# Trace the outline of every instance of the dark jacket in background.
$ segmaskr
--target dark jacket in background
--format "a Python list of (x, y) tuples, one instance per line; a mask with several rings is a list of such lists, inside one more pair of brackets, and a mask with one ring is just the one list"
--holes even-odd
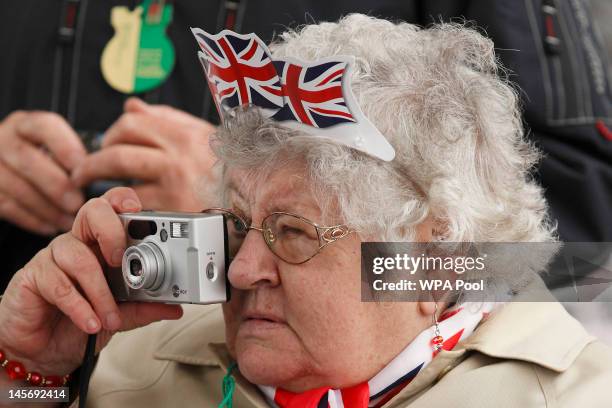
[[(554, 28), (560, 43), (557, 53), (546, 52), (544, 41), (544, 19), (541, 0), (344, 0), (340, 1), (250, 0), (246, 6), (242, 25), (236, 31), (255, 32), (266, 41), (286, 28), (322, 20), (337, 20), (340, 16), (354, 12), (425, 25), (435, 21), (471, 19), (494, 39), (501, 61), (513, 72), (512, 79), (522, 88), (526, 122), (532, 138), (547, 154), (537, 174), (545, 188), (554, 218), (558, 219), (561, 239), (577, 241), (612, 241), (612, 140), (608, 140), (594, 126), (599, 119), (605, 126), (612, 127), (611, 93), (605, 54), (592, 26), (588, 9), (582, 0), (558, 0)], [(58, 30), (63, 1), (3, 0), (0, 4), (0, 50), (0, 120), (16, 109), (35, 110), (54, 110), (66, 117), (76, 130), (104, 131), (120, 116), (126, 96), (111, 89), (102, 78), (99, 66), (102, 50), (114, 33), (110, 23), (110, 9), (118, 5), (136, 6), (136, 1), (107, 1), (81, 0), (75, 39), (70, 45), (60, 45)], [(226, 1), (175, 0), (174, 19), (167, 30), (178, 55), (171, 78), (157, 90), (144, 96), (150, 102), (167, 104), (216, 122), (205, 107), (205, 82), (196, 54), (197, 46), (188, 27), (198, 26), (214, 33), (222, 28), (217, 22), (220, 8)], [(0, 284), (1, 291), (12, 275), (50, 240), (37, 237), (7, 223), (0, 223), (0, 255), (3, 263)]]

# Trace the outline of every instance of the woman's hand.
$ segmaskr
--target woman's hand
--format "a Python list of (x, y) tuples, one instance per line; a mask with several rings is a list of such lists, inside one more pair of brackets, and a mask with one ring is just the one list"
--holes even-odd
[(115, 332), (133, 329), (162, 319), (178, 319), (182, 314), (181, 306), (150, 303), (125, 303), (117, 305), (106, 282), (103, 270), (103, 265), (120, 266), (126, 243), (125, 233), (117, 213), (141, 211), (141, 205), (136, 193), (128, 188), (115, 188), (103, 196), (89, 201), (78, 212), (71, 232), (59, 236), (46, 248), (42, 250), (22, 269), (15, 274), (6, 291), (0, 304), (0, 347), (7, 355), (8, 359), (22, 362), (28, 371), (37, 371), (44, 375), (64, 375), (70, 373), (81, 364), (88, 333), (98, 333), (97, 350), (105, 346)]

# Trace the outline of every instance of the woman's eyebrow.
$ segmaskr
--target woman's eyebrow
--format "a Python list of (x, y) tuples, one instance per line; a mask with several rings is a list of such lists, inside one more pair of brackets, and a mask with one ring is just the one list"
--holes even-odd
[(227, 203), (229, 207), (229, 209), (234, 210), (235, 210), (239, 213), (241, 213), (237, 215), (243, 215), (247, 213), (248, 206), (238, 197), (234, 196), (229, 198), (229, 202)]
[(239, 190), (235, 183), (232, 181), (228, 183), (227, 190), (226, 190), (228, 193), (236, 195), (242, 202), (247, 203), (248, 203), (248, 201), (242, 194)]
[(227, 191), (227, 201), (225, 204), (227, 208), (235, 212), (239, 217), (247, 218), (248, 210), (248, 203), (240, 193), (234, 188), (230, 187)]
[(320, 212), (313, 212), (313, 209), (307, 206), (303, 205), (299, 202), (282, 200), (281, 202), (271, 203), (265, 206), (265, 212), (268, 214), (275, 212), (285, 212), (294, 214), (302, 216), (308, 218), (317, 218), (320, 216)]

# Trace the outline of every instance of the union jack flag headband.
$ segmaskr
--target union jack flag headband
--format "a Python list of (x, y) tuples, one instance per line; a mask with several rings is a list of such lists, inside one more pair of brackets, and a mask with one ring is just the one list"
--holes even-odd
[(387, 161), (393, 160), (396, 152), (386, 139), (362, 112), (351, 91), (350, 80), (354, 57), (336, 56), (312, 62), (306, 62), (287, 57), (272, 59), (272, 54), (262, 40), (254, 33), (244, 35), (228, 30), (212, 35), (198, 28), (191, 28), (200, 48), (198, 55), (206, 76), (210, 90), (222, 121), (226, 118), (236, 106), (257, 106), (263, 115), (308, 134), (329, 139)]

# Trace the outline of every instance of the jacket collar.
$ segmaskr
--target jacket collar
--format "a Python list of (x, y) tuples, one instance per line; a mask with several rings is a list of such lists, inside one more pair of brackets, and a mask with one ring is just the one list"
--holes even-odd
[(519, 360), (537, 364), (546, 368), (559, 372), (567, 370), (585, 346), (594, 340), (575, 319), (568, 314), (561, 304), (554, 302), (514, 302), (503, 306), (490, 318), (482, 323), (478, 329), (459, 346), (466, 350), (473, 350), (492, 357)]
[(562, 372), (569, 368), (583, 348), (596, 339), (586, 333), (583, 327), (557, 302), (514, 302), (503, 305), (476, 329), (473, 334), (450, 351), (442, 350), (438, 356), (409, 384), (389, 402), (389, 408), (406, 406), (406, 402), (412, 400), (462, 362), (471, 352), (475, 351), (494, 358), (525, 361), (539, 365), (557, 372)]

